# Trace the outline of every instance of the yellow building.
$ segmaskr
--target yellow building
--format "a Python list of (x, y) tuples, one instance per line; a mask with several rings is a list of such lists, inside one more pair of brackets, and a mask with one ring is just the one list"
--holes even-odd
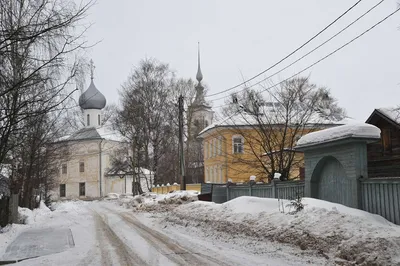
[[(301, 131), (292, 129), (285, 127), (278, 123), (270, 124), (266, 128), (262, 128), (259, 121), (255, 121), (255, 118), (245, 112), (239, 112), (234, 115), (228, 117), (207, 127), (198, 134), (203, 141), (205, 182), (218, 183), (225, 183), (229, 181), (236, 183), (248, 182), (251, 176), (255, 176), (257, 181), (262, 181), (267, 182), (271, 176), (271, 160), (274, 160), (275, 156), (281, 156), (284, 158), (292, 158), (293, 162), (288, 174), (289, 179), (299, 178), (302, 174), (304, 163), (303, 154), (293, 150), (293, 147), (298, 139), (303, 135), (316, 130), (343, 124), (345, 122), (327, 122), (315, 124), (313, 126), (301, 128)], [(283, 136), (288, 140), (287, 146), (282, 140)], [(285, 152), (277, 152), (283, 149)], [(270, 140), (274, 137), (274, 141)]]

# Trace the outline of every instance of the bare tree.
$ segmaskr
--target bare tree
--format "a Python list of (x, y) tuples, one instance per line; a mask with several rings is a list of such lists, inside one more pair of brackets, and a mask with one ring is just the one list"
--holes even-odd
[[(29, 199), (32, 189), (38, 187), (36, 180), (42, 180), (39, 176), (50, 169), (37, 169), (47, 164), (41, 160), (50, 154), (46, 147), (51, 138), (45, 135), (53, 131), (55, 123), (54, 118), (59, 118), (58, 114), (63, 111), (66, 104), (75, 88), (71, 87), (80, 68), (80, 61), (73, 59), (78, 57), (81, 50), (85, 48), (85, 42), (82, 37), (87, 28), (82, 21), (93, 2), (77, 4), (73, 1), (41, 0), (37, 1), (25, 0), (0, 1), (0, 163), (13, 159), (19, 161), (19, 165), (24, 167), (19, 171), (23, 179), (22, 185), (17, 182), (16, 187), (24, 186), (24, 192)], [(24, 205), (31, 207), (27, 200), (23, 200)]]
[(247, 89), (240, 95), (233, 95), (230, 106), (224, 110), (234, 126), (235, 133), (242, 136), (252, 155), (250, 159), (240, 159), (242, 164), (246, 164), (255, 169), (260, 169), (259, 175), (272, 179), (275, 173), (280, 173), (283, 180), (290, 179), (293, 168), (301, 166), (302, 158), (297, 156), (294, 148), (299, 138), (304, 134), (330, 126), (338, 122), (346, 116), (344, 110), (340, 108), (328, 89), (310, 83), (308, 78), (296, 78), (282, 83), (273, 90), (269, 90), (269, 97), (265, 97), (259, 92)]
[(174, 103), (171, 94), (175, 77), (174, 73), (170, 70), (167, 64), (160, 63), (154, 59), (145, 59), (140, 62), (139, 66), (135, 68), (122, 87), (120, 94), (122, 103), (115, 122), (116, 128), (130, 141), (132, 149), (133, 163), (132, 168), (141, 167), (145, 167), (155, 172), (154, 182), (159, 182), (158, 178), (162, 174), (158, 171), (160, 160), (165, 154), (165, 147), (169, 146), (174, 135), (175, 131), (173, 122), (176, 116), (173, 112), (174, 108)]

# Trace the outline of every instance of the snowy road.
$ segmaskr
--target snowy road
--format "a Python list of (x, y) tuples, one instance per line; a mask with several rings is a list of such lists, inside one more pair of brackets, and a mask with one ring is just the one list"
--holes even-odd
[[(233, 265), (241, 265), (234, 262), (226, 263), (227, 259), (218, 254), (213, 254), (212, 250), (206, 250), (198, 247), (194, 248), (183, 245), (165, 234), (147, 226), (136, 218), (132, 211), (114, 210), (110, 206), (94, 205), (95, 216), (99, 221), (100, 232), (96, 235), (103, 235), (102, 231), (107, 233), (109, 242), (114, 246), (118, 246), (124, 250), (123, 254), (116, 254), (119, 256), (111, 256), (111, 258), (117, 258), (117, 261), (111, 261), (107, 250), (101, 250), (103, 265), (211, 265), (209, 266), (218, 265), (224, 266)], [(113, 263), (107, 263), (108, 260)]]
[[(28, 225), (15, 225), (9, 234), (0, 235), (0, 242), (4, 238), (6, 243), (0, 246), (0, 261), (7, 247), (12, 243), (18, 250), (18, 245), (15, 241), (20, 233), (28, 233), (34, 230), (45, 230), (55, 228), (71, 229), (75, 246), (61, 252), (46, 255), (22, 261), (15, 265), (77, 265), (81, 266), (92, 265), (147, 265), (151, 266), (186, 265), (217, 265), (222, 266), (233, 265), (286, 265), (281, 263), (266, 263), (266, 258), (261, 256), (254, 256), (245, 252), (239, 252), (226, 246), (221, 246), (206, 238), (200, 238), (195, 234), (188, 234), (182, 235), (157, 223), (157, 219), (129, 210), (124, 209), (113, 202), (70, 202), (61, 204), (59, 209), (53, 212), (37, 212), (32, 218), (33, 222)], [(39, 249), (44, 244), (36, 241), (32, 243), (23, 243), (20, 247), (27, 245)]]

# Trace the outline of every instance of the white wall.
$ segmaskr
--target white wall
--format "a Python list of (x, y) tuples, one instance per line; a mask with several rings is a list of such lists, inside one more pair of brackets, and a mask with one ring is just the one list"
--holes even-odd
[[(102, 115), (101, 110), (95, 109), (87, 109), (83, 111), (85, 126), (88, 127), (99, 127), (100, 125), (98, 122), (98, 115), (100, 115), (100, 123), (102, 119)], [(87, 124), (87, 115), (89, 115), (90, 119), (90, 125)]]
[[(100, 140), (88, 140), (86, 141), (82, 141), (70, 142), (69, 147), (69, 155), (59, 162), (59, 174), (57, 178), (56, 186), (53, 191), (53, 199), (55, 200), (59, 199), (60, 184), (66, 184), (66, 198), (70, 199), (79, 197), (79, 183), (85, 183), (85, 198), (95, 198), (105, 196), (111, 190), (110, 187), (114, 187), (121, 189), (125, 187), (119, 183), (123, 181), (118, 181), (111, 184), (107, 183), (105, 176), (107, 170), (110, 166), (110, 158), (116, 150), (124, 144), (116, 141)], [(67, 174), (62, 174), (62, 164), (67, 164)], [(85, 163), (84, 172), (80, 172), (79, 166), (81, 161)], [(131, 191), (131, 180), (127, 186), (127, 191)], [(100, 176), (100, 158), (101, 156), (101, 179)], [(102, 193), (100, 193), (100, 181), (101, 183), (101, 187)], [(102, 152), (100, 157), (100, 145)]]

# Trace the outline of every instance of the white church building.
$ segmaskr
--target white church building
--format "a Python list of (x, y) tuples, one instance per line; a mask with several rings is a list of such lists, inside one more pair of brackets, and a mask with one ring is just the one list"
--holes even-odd
[(79, 130), (57, 142), (56, 145), (60, 145), (61, 149), (64, 152), (59, 163), (60, 167), (55, 190), (53, 192), (53, 200), (62, 199), (85, 198), (89, 199), (102, 197), (110, 193), (132, 193), (132, 176), (127, 176), (123, 177), (116, 175), (107, 175), (108, 171), (112, 166), (112, 157), (116, 151), (120, 150), (124, 145), (128, 145), (118, 133), (112, 129), (111, 125), (106, 124), (102, 124), (102, 110), (106, 105), (106, 98), (96, 87), (93, 80), (93, 70), (89, 87), (79, 98), (79, 104), (83, 111), (85, 126)]

